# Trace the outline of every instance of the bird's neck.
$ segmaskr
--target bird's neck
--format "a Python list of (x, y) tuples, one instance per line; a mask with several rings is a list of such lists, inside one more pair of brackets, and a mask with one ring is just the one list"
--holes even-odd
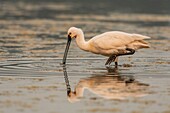
[(79, 48), (83, 50), (88, 51), (88, 42), (86, 42), (84, 36), (83, 32), (82, 32), (78, 34), (76, 40), (76, 42)]
[(83, 97), (84, 90), (89, 87), (90, 87), (89, 84), (90, 83), (86, 80), (83, 80), (79, 81), (80, 82), (76, 85), (75, 89), (76, 97)]

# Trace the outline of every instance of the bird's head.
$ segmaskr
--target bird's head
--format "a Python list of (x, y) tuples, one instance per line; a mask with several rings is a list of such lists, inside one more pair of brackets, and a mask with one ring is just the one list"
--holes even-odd
[(69, 27), (68, 34), (68, 38), (74, 39), (72, 38), (78, 38), (76, 37), (80, 34), (81, 30), (81, 29), (75, 27), (71, 27), (70, 29)]
[(66, 46), (64, 55), (63, 60), (63, 64), (67, 63), (66, 62), (67, 55), (71, 41), (73, 38), (77, 38), (78, 37), (82, 34), (83, 34), (82, 30), (78, 28), (74, 27), (70, 27), (72, 28), (69, 28), (68, 33), (67, 31), (68, 37), (67, 45)]

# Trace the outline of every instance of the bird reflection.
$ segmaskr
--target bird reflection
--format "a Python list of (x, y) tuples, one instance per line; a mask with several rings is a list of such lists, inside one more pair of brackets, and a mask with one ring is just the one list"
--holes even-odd
[[(71, 87), (70, 87), (66, 69), (65, 67), (63, 68), (65, 80), (67, 91), (68, 100), (73, 103), (73, 102), (80, 101), (83, 96), (84, 90), (86, 89), (100, 97), (104, 98), (105, 99), (124, 99), (128, 97), (138, 97), (145, 96), (147, 93), (147, 89), (149, 85), (144, 83), (140, 83), (140, 82), (135, 80), (134, 77), (135, 76), (120, 76), (116, 75), (112, 76), (103, 75), (97, 76), (93, 76), (81, 79), (79, 81), (75, 87), (74, 91), (71, 90)], [(111, 71), (115, 71), (115, 69), (113, 70), (108, 70)]]

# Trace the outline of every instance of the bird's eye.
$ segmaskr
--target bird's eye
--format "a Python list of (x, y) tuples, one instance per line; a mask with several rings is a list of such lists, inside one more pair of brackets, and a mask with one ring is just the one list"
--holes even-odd
[(71, 32), (68, 34), (71, 35)]

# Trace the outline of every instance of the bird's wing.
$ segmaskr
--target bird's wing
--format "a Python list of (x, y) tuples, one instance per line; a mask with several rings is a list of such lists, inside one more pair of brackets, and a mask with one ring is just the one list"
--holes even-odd
[(138, 38), (135, 38), (135, 35), (133, 38), (132, 34), (130, 34), (122, 32), (117, 31), (113, 31), (111, 32), (107, 32), (100, 35), (95, 36), (95, 37), (90, 40), (96, 48), (104, 49), (106, 50), (116, 48), (125, 46), (130, 43), (132, 42), (136, 39)]

